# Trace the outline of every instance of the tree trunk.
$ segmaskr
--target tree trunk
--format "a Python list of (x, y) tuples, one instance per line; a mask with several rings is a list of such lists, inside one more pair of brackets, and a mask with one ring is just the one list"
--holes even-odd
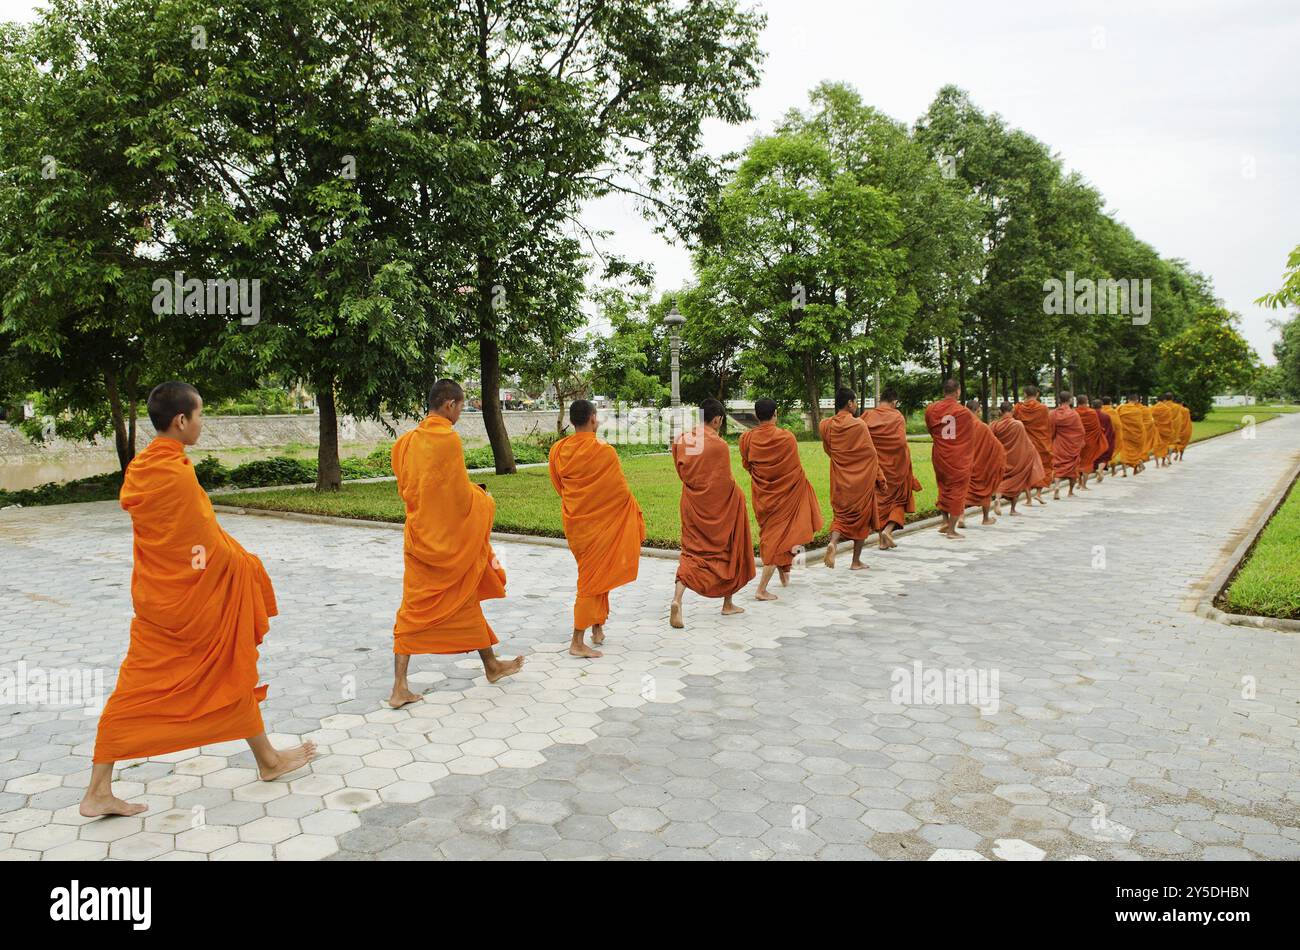
[(477, 310), (479, 333), (481, 398), (483, 421), (493, 454), (496, 474), (515, 474), (517, 469), (512, 447), (504, 421), (500, 399), (500, 386), (501, 376), (499, 344), (496, 333), (496, 324), (493, 304), (495, 297), (495, 263), (481, 255), (477, 262), (478, 291)]
[(324, 379), (316, 383), (316, 396), (319, 413), (318, 444), (318, 473), (316, 487), (317, 492), (335, 492), (341, 490), (341, 468), (339, 454), (337, 414), (335, 397), (332, 379)]
[(805, 398), (808, 403), (807, 407), (813, 430), (817, 430), (821, 421), (819, 392), (816, 382), (815, 364), (811, 351), (805, 351), (803, 360), (804, 365)]
[(114, 434), (115, 447), (121, 471), (125, 472), (135, 454), (135, 433), (134, 404), (132, 408), (132, 416), (129, 429), (123, 407), (116, 374), (112, 369), (104, 373), (106, 389), (109, 398), (111, 417)]

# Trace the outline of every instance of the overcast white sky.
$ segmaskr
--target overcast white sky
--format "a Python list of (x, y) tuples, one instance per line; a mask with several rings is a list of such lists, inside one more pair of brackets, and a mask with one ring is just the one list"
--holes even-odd
[[(1101, 191), (1113, 213), (1165, 257), (1181, 257), (1211, 277), (1228, 306), (1242, 314), (1244, 333), (1261, 356), (1272, 362), (1269, 318), (1282, 315), (1251, 304), (1258, 295), (1277, 289), (1288, 252), (1300, 242), (1300, 86), (1295, 73), (1300, 41), (1300, 3), (1291, 0), (836, 0), (767, 0), (755, 4), (768, 13), (763, 84), (751, 98), (757, 120), (745, 128), (710, 126), (706, 141), (712, 152), (740, 149), (754, 133), (768, 130), (788, 108), (805, 104), (808, 90), (825, 78), (853, 83), (872, 106), (911, 124), (943, 85), (951, 82), (968, 90), (977, 104), (1041, 139)], [(589, 224), (614, 230), (620, 251), (654, 263), (660, 290), (678, 286), (691, 275), (687, 252), (664, 243), (619, 199), (591, 208)], [(36, 5), (28, 0), (0, 0), (0, 17), (29, 20)]]

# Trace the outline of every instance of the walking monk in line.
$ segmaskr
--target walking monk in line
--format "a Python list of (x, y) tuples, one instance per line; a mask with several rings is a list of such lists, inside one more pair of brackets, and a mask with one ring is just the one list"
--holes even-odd
[(590, 627), (593, 646), (604, 643), (604, 626), (609, 614), (609, 591), (637, 579), (641, 545), (646, 535), (643, 514), (628, 485), (614, 447), (596, 436), (599, 423), (595, 405), (579, 398), (570, 405), (570, 418), (575, 433), (556, 442), (549, 453), (549, 472), (552, 483), (562, 502), (562, 521), (568, 545), (578, 565), (577, 593), (573, 613), (573, 629), (569, 651), (571, 656), (595, 658), (603, 654), (584, 643), (585, 630)]
[(820, 431), (823, 448), (830, 459), (830, 489), (833, 519), (824, 561), (826, 567), (834, 569), (837, 543), (846, 538), (853, 542), (851, 570), (862, 570), (868, 566), (861, 561), (861, 553), (866, 539), (872, 531), (879, 528), (877, 512), (877, 493), (884, 479), (869, 428), (864, 420), (858, 417), (856, 395), (853, 390), (842, 387), (835, 394), (836, 415), (821, 422)]
[(1142, 411), (1142, 421), (1144, 434), (1143, 453), (1144, 464), (1147, 458), (1154, 457), (1159, 468), (1159, 458), (1156, 454), (1157, 440), (1157, 433), (1152, 408), (1146, 404), (1146, 397), (1139, 397), (1139, 405)]
[(1020, 493), (1024, 492), (1028, 503), (1030, 491), (1043, 480), (1042, 465), (1039, 455), (1022, 422), (1015, 418), (1012, 404), (1004, 401), (1000, 407), (1000, 418), (990, 425), (990, 430), (1006, 449), (1006, 467), (1003, 479), (998, 489), (999, 494), (1010, 501), (1010, 515), (1018, 515), (1016, 504)]
[[(1099, 420), (1086, 395), (1079, 395), (1076, 400), (1076, 411), (1083, 426), (1085, 440), (1080, 452), (1079, 475), (1080, 490), (1088, 490), (1087, 482), (1096, 467), (1097, 459), (1105, 449), (1105, 437)], [(1098, 483), (1100, 484), (1102, 476), (1098, 471)]]
[(196, 444), (203, 428), (202, 401), (194, 386), (173, 380), (156, 386), (147, 399), (147, 411), (158, 435), (128, 466), (120, 493), (120, 506), (131, 515), (133, 532), (132, 619), (129, 646), (114, 689), (99, 718), (90, 781), (78, 812), (84, 817), (140, 814), (148, 809), (146, 804), (130, 804), (112, 795), (112, 775), (116, 761), (146, 758), (237, 739), (247, 739), (263, 782), (278, 778), (305, 766), (317, 753), (312, 741), (288, 750), (276, 750), (267, 738), (259, 706), (268, 689), (258, 681), (258, 648), (277, 609), (273, 587), (261, 562), (221, 528), (184, 448)]
[(1116, 448), (1116, 436), (1113, 422), (1110, 416), (1104, 411), (1105, 407), (1101, 399), (1092, 399), (1091, 405), (1101, 429), (1101, 449), (1095, 461), (1099, 484), (1102, 480), (1103, 474), (1111, 464)]
[(1190, 444), (1193, 430), (1190, 411), (1183, 400), (1177, 398), (1175, 401), (1178, 412), (1176, 426), (1177, 437), (1174, 446), (1177, 460), (1181, 461), (1186, 447)]
[(914, 494), (922, 487), (913, 470), (904, 417), (897, 407), (898, 393), (894, 388), (886, 388), (882, 393), (878, 406), (863, 415), (871, 436), (884, 482), (877, 484), (876, 495), (879, 549), (886, 550), (898, 547), (893, 538), (893, 532), (905, 524), (907, 514), (915, 512), (916, 508)]
[(779, 572), (781, 585), (786, 587), (796, 551), (800, 554), (821, 528), (823, 519), (818, 498), (803, 469), (794, 433), (775, 425), (776, 402), (769, 398), (760, 398), (755, 404), (755, 413), (760, 425), (743, 433), (738, 441), (742, 464), (750, 475), (754, 512), (760, 528), (760, 553), (763, 565), (756, 597), (760, 601), (777, 600), (777, 595), (766, 590), (773, 574)]
[(1123, 428), (1118, 408), (1112, 401), (1111, 397), (1102, 397), (1101, 413), (1110, 421), (1112, 434), (1111, 453), (1109, 459), (1109, 473), (1113, 478), (1117, 466), (1122, 470), (1122, 477), (1127, 477), (1127, 465), (1124, 460), (1123, 447)]
[(970, 483), (973, 445), (973, 416), (960, 401), (961, 391), (959, 382), (947, 379), (943, 387), (944, 398), (929, 405), (925, 411), (925, 420), (932, 437), (932, 460), (938, 485), (938, 507), (944, 517), (940, 532), (952, 540), (965, 537), (957, 533), (957, 525), (964, 512)]
[(1135, 393), (1130, 393), (1123, 404), (1118, 407), (1116, 415), (1120, 422), (1119, 433), (1120, 457), (1123, 464), (1132, 467), (1135, 476), (1145, 469), (1146, 430), (1144, 423), (1144, 408), (1140, 402), (1140, 397)]
[(460, 385), (444, 378), (433, 385), (429, 398), (430, 412), (419, 426), (397, 439), (390, 454), (398, 492), (405, 504), (403, 597), (394, 626), (395, 681), (389, 703), (394, 709), (421, 698), (409, 689), (408, 671), (410, 655), (478, 653), (489, 684), (520, 671), (524, 658), (499, 659), (492, 648), (499, 641), (482, 612), (481, 601), (505, 596), (506, 577), (489, 543), (496, 503), (486, 490), (470, 482), (460, 439), (454, 428), (466, 401)]
[(674, 465), (683, 485), (680, 504), (681, 550), (670, 614), (671, 627), (683, 628), (682, 597), (687, 588), (707, 598), (723, 598), (722, 615), (741, 614), (744, 609), (733, 604), (733, 596), (756, 575), (749, 519), (744, 495), (732, 476), (729, 445), (718, 434), (726, 413), (721, 401), (706, 398), (700, 406), (702, 424), (678, 437), (671, 446)]
[(1034, 487), (1033, 497), (1026, 499), (1030, 506), (1035, 498), (1042, 504), (1046, 504), (1041, 492), (1052, 483), (1054, 467), (1052, 453), (1053, 432), (1050, 411), (1039, 399), (1040, 392), (1037, 386), (1029, 385), (1023, 389), (1024, 400), (1014, 406), (1014, 417), (1022, 422), (1039, 455), (1040, 463), (1044, 473), (1042, 482)]
[(1072, 405), (1072, 394), (1068, 391), (1061, 391), (1057, 396), (1057, 406), (1052, 410), (1054, 475), (1056, 480), (1053, 486), (1054, 500), (1059, 500), (1060, 480), (1067, 480), (1069, 484), (1068, 497), (1073, 497), (1080, 466), (1080, 453), (1086, 441), (1082, 422)]
[[(1001, 514), (997, 504), (997, 495), (1005, 474), (1007, 453), (1005, 448), (980, 416), (982, 407), (979, 400), (971, 399), (965, 404), (972, 417), (972, 457), (970, 480), (966, 501), (967, 505), (980, 507), (983, 512), (983, 525), (996, 523), (991, 511)], [(965, 528), (964, 511), (958, 522), (958, 528)]]
[(1157, 465), (1171, 465), (1170, 455), (1176, 440), (1176, 435), (1180, 414), (1171, 393), (1165, 392), (1151, 410), (1156, 429), (1156, 449)]

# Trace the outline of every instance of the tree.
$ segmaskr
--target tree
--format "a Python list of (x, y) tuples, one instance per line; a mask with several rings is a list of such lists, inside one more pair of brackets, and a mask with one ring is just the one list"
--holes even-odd
[(1260, 305), (1278, 309), (1290, 306), (1300, 306), (1300, 244), (1289, 255), (1287, 263), (1287, 269), (1284, 273), (1282, 287), (1276, 292), (1263, 295), (1254, 302)]
[(197, 72), (201, 80), (191, 107), (203, 117), (204, 133), (188, 160), (213, 197), (175, 225), (190, 248), (210, 250), (212, 267), (262, 281), (266, 318), (235, 338), (225, 338), (208, 353), (215, 366), (247, 361), (304, 382), (314, 390), (319, 408), (318, 490), (338, 490), (341, 481), (336, 420), (340, 412), (371, 418), (419, 413), (458, 312), (452, 282), (464, 266), (454, 221), (439, 209), (453, 206), (454, 172), (463, 150), (432, 77), (448, 65), (441, 46), (428, 42), (449, 24), (445, 9), (409, 0), (373, 0), (361, 7), (343, 0), (282, 0), (271, 6), (251, 0), (207, 4), (178, 2), (179, 22), (206, 24), (202, 48), (169, 50), (171, 61)]
[(1193, 420), (1202, 419), (1212, 406), (1214, 396), (1250, 385), (1253, 379), (1257, 358), (1236, 327), (1239, 317), (1220, 307), (1206, 307), (1199, 312), (1187, 328), (1162, 345), (1160, 371), (1164, 388), (1181, 396), (1189, 407)]
[[(440, 39), (454, 58), (444, 93), (464, 121), (456, 131), (474, 171), (457, 196), (475, 210), (460, 220), (459, 238), (472, 256), (465, 281), (477, 291), (460, 323), (479, 343), (484, 419), (498, 473), (514, 472), (515, 464), (498, 399), (502, 343), (526, 330), (535, 316), (526, 290), (530, 278), (574, 232), (594, 242), (577, 221), (584, 202), (613, 192), (630, 196), (664, 228), (680, 235), (692, 230), (692, 198), (709, 189), (713, 172), (700, 147), (700, 124), (708, 118), (736, 124), (751, 117), (744, 95), (758, 83), (758, 36), (764, 17), (740, 9), (734, 0), (700, 0), (686, 5), (664, 0), (465, 0), (452, 5)], [(627, 262), (606, 258), (606, 276), (628, 272)]]
[(1300, 401), (1300, 313), (1296, 313), (1284, 322), (1274, 322), (1273, 327), (1279, 331), (1279, 339), (1273, 344), (1273, 352), (1276, 360), (1277, 380), (1281, 395), (1292, 400)]
[(593, 293), (599, 319), (610, 326), (609, 334), (590, 334), (591, 359), (590, 380), (593, 391), (621, 404), (666, 406), (670, 395), (670, 389), (663, 381), (668, 371), (667, 359), (663, 355), (666, 345), (666, 334), (662, 333), (662, 324), (653, 324), (648, 314), (649, 296), (645, 292), (631, 293), (615, 287), (605, 287)]

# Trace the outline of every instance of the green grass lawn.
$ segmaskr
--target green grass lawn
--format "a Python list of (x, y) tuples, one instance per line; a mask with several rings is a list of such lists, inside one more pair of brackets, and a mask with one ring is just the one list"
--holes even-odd
[(1223, 604), (1230, 612), (1300, 620), (1300, 485), (1292, 487), (1286, 500), (1268, 523), (1223, 598)]
[[(214, 502), (249, 508), (285, 510), (360, 519), (403, 522), (404, 508), (393, 482), (354, 484), (345, 482), (339, 493), (319, 494), (312, 489), (286, 489), (253, 493), (214, 496)], [(544, 467), (523, 469), (513, 476), (473, 475), (473, 480), (487, 484), (497, 503), (494, 527), (498, 532), (563, 537), (560, 506)], [(646, 517), (648, 547), (676, 548), (679, 543), (679, 510), (680, 486), (668, 454), (623, 458), (622, 463), (630, 485)], [(1193, 423), (1194, 442), (1242, 427), (1241, 417), (1253, 414), (1257, 423), (1297, 408), (1244, 407), (1239, 409), (1215, 409), (1204, 422)], [(916, 497), (917, 507), (913, 520), (934, 514), (937, 491), (928, 442), (911, 442), (914, 470), (923, 487)], [(819, 497), (827, 530), (830, 524), (829, 487), (829, 461), (818, 442), (800, 442), (799, 447), (805, 469)], [(732, 445), (732, 468), (748, 500), (751, 482), (740, 464), (739, 451)], [(814, 546), (826, 543), (826, 530), (814, 542)], [(753, 535), (757, 546), (758, 528), (753, 523)]]
[[(249, 508), (288, 510), (345, 517), (399, 522), (404, 520), (404, 508), (393, 482), (358, 484), (345, 483), (339, 493), (319, 494), (312, 489), (291, 489), (213, 497), (213, 502)], [(497, 504), (494, 531), (563, 537), (560, 506), (545, 467), (523, 469), (511, 476), (473, 475), (472, 480), (487, 484)], [(669, 454), (623, 458), (623, 469), (646, 518), (648, 547), (676, 548), (679, 543), (679, 510), (680, 488)], [(827, 529), (830, 523), (829, 486), (829, 461), (819, 442), (800, 442), (799, 448), (806, 472), (819, 496)], [(911, 444), (914, 469), (923, 487), (917, 495), (917, 518), (932, 514), (937, 493), (928, 444)], [(731, 453), (733, 472), (749, 500), (751, 480), (740, 464), (739, 452), (733, 445)], [(757, 547), (758, 531), (751, 507), (752, 532)], [(813, 543), (825, 544), (826, 531)]]

